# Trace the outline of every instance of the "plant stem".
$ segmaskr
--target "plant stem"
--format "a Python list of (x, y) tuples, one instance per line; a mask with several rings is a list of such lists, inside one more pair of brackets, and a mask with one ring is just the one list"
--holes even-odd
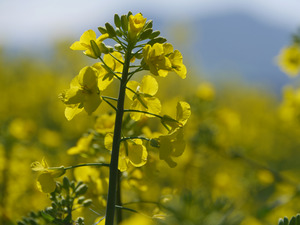
[(109, 181), (108, 196), (107, 200), (106, 217), (105, 225), (113, 225), (114, 221), (114, 215), (115, 211), (118, 177), (118, 169), (119, 149), (121, 137), (122, 122), (123, 118), (124, 108), (125, 93), (127, 80), (128, 76), (131, 56), (132, 47), (130, 43), (129, 43), (125, 53), (125, 58), (122, 75), (120, 86), (119, 93), (115, 123), (112, 151), (111, 158), (110, 166)]
[[(118, 171), (118, 176), (117, 191), (116, 202), (116, 206), (119, 205), (117, 206), (122, 206), (121, 193), (121, 173), (122, 172)], [(116, 208), (116, 218), (117, 224), (121, 223), (122, 219), (122, 209), (117, 207)]]

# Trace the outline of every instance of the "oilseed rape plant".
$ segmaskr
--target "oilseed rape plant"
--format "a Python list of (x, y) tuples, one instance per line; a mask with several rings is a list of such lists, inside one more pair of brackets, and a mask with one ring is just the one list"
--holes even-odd
[[(170, 73), (177, 74), (181, 79), (186, 79), (187, 69), (183, 63), (182, 54), (177, 50), (161, 36), (159, 31), (153, 31), (153, 21), (145, 19), (141, 13), (134, 15), (130, 12), (126, 15), (119, 16), (115, 14), (114, 19), (115, 27), (108, 23), (98, 29), (101, 34), (98, 38), (94, 30), (89, 30), (83, 33), (79, 41), (74, 42), (70, 49), (82, 51), (87, 56), (99, 61), (90, 66), (84, 66), (70, 83), (70, 87), (61, 93), (59, 97), (65, 106), (65, 118), (70, 121), (80, 113), (84, 111), (89, 115), (96, 114), (104, 103), (108, 105), (112, 112), (108, 114), (98, 114), (94, 127), (87, 135), (83, 135), (74, 147), (68, 150), (69, 155), (79, 155), (94, 161), (67, 167), (49, 167), (44, 158), (41, 162), (35, 162), (31, 164), (32, 170), (39, 172), (37, 180), (39, 190), (50, 194), (53, 200), (61, 191), (61, 187), (54, 179), (63, 175), (67, 170), (76, 168), (75, 178), (82, 177), (80, 169), (89, 177), (82, 180), (91, 180), (94, 185), (94, 193), (98, 193), (98, 197), (106, 209), (104, 214), (94, 223), (110, 225), (123, 223), (123, 211), (127, 210), (136, 212), (136, 210), (125, 207), (126, 203), (122, 195), (123, 189), (129, 188), (124, 184), (126, 179), (132, 185), (134, 179), (136, 188), (147, 188), (151, 192), (151, 188), (138, 182), (143, 175), (141, 167), (158, 159), (165, 161), (171, 167), (176, 167), (175, 159), (183, 154), (185, 148), (184, 133), (183, 129), (191, 114), (190, 105), (184, 101), (180, 101), (174, 107), (174, 117), (162, 114), (163, 108), (160, 99), (155, 96), (159, 89), (159, 85), (155, 77), (165, 77)], [(80, 191), (81, 184), (77, 185), (71, 184), (68, 178), (64, 178), (62, 187), (66, 189), (67, 197), (73, 203), (78, 196), (85, 194), (86, 190)], [(62, 224), (75, 224), (71, 214), (68, 210), (65, 217), (57, 218), (57, 214), (53, 213), (54, 209), (43, 212), (42, 216), (51, 223), (58, 221)], [(136, 224), (143, 220), (143, 224), (153, 224), (156, 217), (142, 217), (131, 218), (132, 222)], [(119, 83), (119, 90), (117, 96), (109, 96), (104, 94), (117, 82)], [(156, 120), (161, 124), (161, 130), (151, 131), (151, 123)], [(108, 40), (115, 42), (114, 48), (104, 43)], [(77, 219), (76, 224), (84, 224), (83, 218)], [(76, 202), (85, 206), (84, 201), (80, 199)], [(92, 166), (93, 170), (83, 170)]]

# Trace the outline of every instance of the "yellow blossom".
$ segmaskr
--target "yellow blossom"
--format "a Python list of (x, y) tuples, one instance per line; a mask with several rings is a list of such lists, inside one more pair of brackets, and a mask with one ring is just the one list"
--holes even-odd
[(92, 133), (87, 136), (81, 137), (78, 141), (76, 146), (71, 148), (66, 152), (71, 155), (77, 154), (86, 153), (89, 151), (92, 141), (94, 137), (94, 136)]
[(182, 101), (178, 101), (176, 109), (177, 109), (176, 115), (176, 119), (174, 119), (167, 115), (164, 115), (161, 120), (164, 125), (171, 126), (169, 127), (173, 130), (179, 127), (181, 127), (185, 125), (191, 114), (191, 110), (190, 105), (186, 102)]
[(132, 39), (134, 39), (139, 33), (143, 28), (146, 22), (147, 18), (144, 18), (141, 13), (139, 13), (134, 16), (132, 15), (129, 16), (129, 19), (128, 24), (129, 22), (128, 31), (129, 37)]
[[(133, 110), (144, 111), (155, 114), (159, 114), (161, 110), (161, 104), (158, 98), (152, 96), (156, 94), (156, 93), (158, 89), (158, 84), (156, 80), (152, 76), (148, 75), (147, 75), (142, 78), (141, 84), (135, 81), (130, 81), (127, 83), (127, 87), (131, 90), (126, 91), (127, 96), (133, 101), (130, 108), (131, 109)], [(139, 120), (143, 114), (139, 112), (132, 112), (130, 115), (133, 120)], [(151, 117), (151, 115), (147, 114), (146, 115), (146, 116)], [(135, 93), (132, 92), (134, 91)]]
[(209, 101), (213, 100), (215, 96), (215, 90), (211, 83), (206, 82), (202, 82), (198, 87), (196, 93), (197, 97), (198, 97), (202, 100)]
[(99, 133), (104, 134), (111, 132), (113, 132), (115, 120), (115, 114), (102, 114), (97, 118), (94, 126), (95, 130)]
[(146, 45), (143, 50), (143, 55), (145, 63), (147, 64), (151, 73), (158, 76), (165, 77), (167, 76), (168, 72), (173, 71), (179, 75), (183, 80), (184, 78), (185, 80), (187, 71), (185, 66), (183, 63), (182, 57), (181, 53), (177, 50), (173, 51), (173, 47), (171, 44), (167, 43), (162, 44), (158, 43), (156, 43), (152, 46), (150, 45)]
[(104, 34), (99, 37), (96, 40), (96, 33), (92, 30), (87, 30), (89, 31), (85, 31), (80, 38), (80, 41), (77, 41), (72, 44), (70, 48), (73, 50), (83, 50), (86, 55), (91, 57), (93, 58), (97, 58), (97, 57), (94, 52), (91, 45), (91, 39), (93, 42), (94, 40), (97, 45), (101, 53), (102, 52), (106, 51), (102, 44), (103, 40), (107, 39), (109, 36), (108, 34)]
[(123, 221), (122, 221), (121, 225), (130, 225), (134, 224), (147, 225), (154, 225), (154, 223), (151, 218), (147, 217), (144, 215), (138, 214), (134, 214), (134, 215), (127, 219)]
[(159, 155), (160, 159), (165, 161), (170, 167), (174, 167), (178, 164), (177, 163), (173, 161), (172, 157), (178, 157), (182, 155), (184, 151), (186, 143), (185, 143), (183, 134), (183, 130), (182, 128), (178, 128), (165, 135), (161, 135), (158, 139), (160, 144), (159, 149)]
[(123, 62), (123, 58), (121, 53), (117, 52), (114, 52), (110, 54), (112, 55), (104, 55), (103, 59), (105, 63), (109, 68), (109, 69), (105, 67), (102, 63), (99, 62), (93, 65), (93, 68), (97, 69), (99, 74), (98, 75), (98, 87), (100, 91), (101, 91), (105, 90), (108, 85), (112, 83), (113, 79), (115, 76), (111, 71), (115, 72), (119, 77), (118, 73), (121, 73), (123, 69), (123, 64), (119, 62)]
[(55, 178), (62, 176), (65, 172), (65, 170), (63, 166), (56, 168), (49, 168), (47, 163), (45, 159), (44, 160), (43, 158), (41, 163), (37, 161), (32, 163), (31, 165), (31, 169), (36, 172), (39, 172), (39, 174), (37, 178), (37, 186), (40, 191), (46, 193), (50, 193), (54, 191), (56, 187), (56, 183), (54, 179)]
[(100, 92), (98, 88), (97, 75), (97, 70), (91, 67), (87, 66), (82, 69), (79, 74), (72, 81), (70, 85), (70, 89), (67, 90), (60, 95), (61, 100), (66, 104), (65, 117), (70, 120), (77, 114), (83, 110), (83, 107), (87, 113), (90, 114), (96, 110), (101, 103)]
[[(119, 151), (119, 156), (118, 169), (122, 172), (126, 171), (129, 167), (129, 163), (132, 165), (136, 167), (140, 167), (146, 164), (148, 154), (145, 146), (143, 145), (142, 140), (138, 139), (132, 139), (123, 141), (122, 140)], [(110, 133), (105, 136), (105, 145), (106, 149), (111, 150), (112, 150), (113, 139), (113, 135)]]
[(285, 48), (281, 50), (280, 54), (278, 57), (278, 63), (281, 69), (288, 75), (293, 77), (298, 75), (300, 72), (300, 46), (298, 45), (292, 45), (290, 46)]

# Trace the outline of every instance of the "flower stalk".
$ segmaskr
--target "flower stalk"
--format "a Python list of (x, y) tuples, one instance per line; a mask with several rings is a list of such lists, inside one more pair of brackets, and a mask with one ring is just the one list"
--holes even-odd
[[(117, 195), (118, 177), (118, 167), (119, 151), (121, 136), (122, 123), (124, 110), (124, 105), (126, 86), (128, 76), (129, 72), (129, 68), (131, 56), (131, 52), (133, 48), (129, 42), (128, 49), (127, 47), (125, 54), (125, 59), (123, 68), (122, 77), (120, 84), (119, 95), (118, 99), (116, 116), (115, 120), (115, 124), (113, 140), (113, 144), (111, 157), (109, 177), (109, 183), (107, 203), (106, 214), (106, 218), (105, 225), (113, 225), (114, 219), (116, 200)], [(116, 217), (120, 219), (120, 215)], [(120, 210), (117, 211), (120, 213)]]

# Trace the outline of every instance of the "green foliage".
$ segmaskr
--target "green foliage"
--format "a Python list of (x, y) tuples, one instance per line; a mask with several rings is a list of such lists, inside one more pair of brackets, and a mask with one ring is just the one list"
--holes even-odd
[(290, 221), (287, 217), (286, 217), (279, 219), (278, 224), (279, 225), (300, 225), (300, 214), (296, 214), (298, 215), (291, 217)]
[[(44, 209), (44, 210), (36, 212), (31, 212), (27, 217), (23, 217), (22, 221), (18, 221), (18, 225), (54, 225), (69, 225), (74, 224), (72, 216), (73, 211), (78, 209), (82, 207), (86, 207), (90, 206), (92, 202), (91, 199), (85, 199), (84, 195), (87, 190), (87, 185), (82, 182), (75, 183), (74, 181), (70, 182), (68, 178), (64, 176), (63, 183), (56, 182), (56, 188), (54, 192), (50, 193), (51, 206)], [(76, 225), (84, 225), (84, 220), (82, 217), (78, 217), (75, 222)]]

